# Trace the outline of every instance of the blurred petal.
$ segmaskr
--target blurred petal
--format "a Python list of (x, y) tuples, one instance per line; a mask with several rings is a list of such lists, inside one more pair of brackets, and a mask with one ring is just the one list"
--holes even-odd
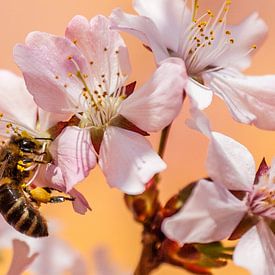
[(0, 113), (4, 114), (4, 119), (11, 120), (23, 126), (29, 127), (34, 130), (36, 126), (37, 120), (37, 113), (38, 109), (32, 97), (29, 93), (25, 86), (23, 79), (8, 71), (0, 70)]
[(155, 132), (162, 129), (173, 121), (178, 114), (181, 108), (183, 100), (183, 95), (187, 80), (186, 70), (183, 61), (180, 59), (174, 58), (170, 58), (162, 62), (150, 80), (142, 87), (134, 92), (120, 104), (119, 113), (141, 129), (150, 132)]
[(231, 35), (234, 39), (234, 43), (230, 45), (226, 54), (221, 56), (217, 61), (215, 65), (223, 67), (233, 67), (238, 69), (243, 70), (250, 66), (251, 60), (251, 55), (247, 53), (251, 50), (253, 45), (257, 45), (257, 48), (263, 43), (267, 35), (267, 31), (268, 29), (266, 23), (260, 18), (258, 13), (254, 12), (239, 24), (235, 26), (227, 26), (227, 28), (231, 33)]
[[(28, 256), (30, 252), (30, 248), (29, 248), (28, 244), (23, 241), (21, 241), (16, 239), (12, 241), (13, 245), (13, 256), (11, 264), (8, 271), (6, 275), (17, 275), (21, 274), (31, 265), (38, 255), (38, 253), (35, 253), (31, 255), (33, 256)], [(6, 236), (1, 236), (4, 237)]]
[(149, 18), (142, 16), (138, 16), (125, 13), (120, 9), (118, 8), (112, 11), (110, 18), (112, 23), (112, 28), (122, 30), (135, 36), (142, 41), (145, 45), (150, 47), (154, 53), (157, 63), (169, 57), (168, 51), (164, 41), (156, 26), (153, 21)]
[(128, 75), (131, 69), (129, 61), (127, 49), (124, 42), (118, 32), (118, 31), (110, 29), (110, 23), (109, 19), (100, 15), (93, 18), (90, 22), (84, 16), (75, 16), (68, 25), (66, 32), (66, 37), (75, 43), (90, 64), (91, 75), (95, 75), (95, 79), (104, 74), (106, 80), (108, 81), (108, 92), (114, 92), (118, 84), (117, 85), (118, 78), (117, 73), (122, 71), (122, 75)]
[(209, 181), (200, 180), (186, 203), (180, 211), (171, 217), (164, 219), (162, 226), (162, 230), (169, 239), (179, 242), (181, 245), (185, 243), (206, 243), (214, 241), (219, 241), (224, 239), (230, 235), (239, 223), (247, 210), (246, 204), (235, 197), (227, 190), (219, 185)]
[(87, 267), (85, 262), (84, 259), (85, 258), (79, 257), (77, 258), (76, 258), (71, 269), (70, 268), (71, 275), (88, 275)]
[(165, 169), (166, 165), (159, 156), (155, 153), (150, 144), (144, 137), (136, 133), (119, 128), (110, 126), (106, 129), (99, 153), (99, 164), (110, 186), (115, 187), (128, 194), (138, 194), (144, 192), (146, 183), (157, 173)]
[[(52, 143), (50, 147), (50, 151), (52, 155), (56, 169), (49, 169), (48, 176), (54, 184), (66, 186), (66, 192), (70, 191), (75, 184), (83, 180), (87, 176), (89, 172), (96, 164), (96, 158), (91, 141), (90, 136), (89, 130), (82, 129), (77, 127), (66, 127), (62, 132)], [(64, 181), (64, 184), (61, 182)]]
[[(31, 32), (26, 39), (26, 45), (22, 44), (16, 45), (14, 49), (14, 57), (17, 64), (22, 71), (29, 91), (34, 97), (35, 102), (44, 110), (59, 113), (64, 113), (71, 112), (72, 108), (76, 108), (80, 92), (82, 91), (83, 85), (81, 81), (76, 77), (71, 77), (70, 73), (77, 75), (77, 70), (84, 74), (88, 74), (89, 68), (84, 58), (75, 45), (70, 40), (60, 37), (45, 33), (37, 32)], [(70, 59), (72, 57), (77, 64), (77, 67)]]
[(216, 94), (224, 100), (228, 107), (234, 119), (242, 123), (249, 124), (254, 124), (256, 127), (268, 130), (275, 130), (275, 124), (274, 118), (275, 114), (275, 75), (255, 76), (247, 76), (228, 70), (222, 70), (217, 72), (207, 73), (204, 78), (207, 84), (213, 91)]
[(95, 263), (95, 275), (129, 275), (132, 273), (120, 271), (122, 270), (114, 263), (113, 262), (109, 254), (110, 254), (108, 250), (103, 247), (98, 247), (93, 252), (93, 256)]
[(133, 6), (136, 11), (141, 15), (150, 18), (156, 25), (161, 36), (164, 41), (167, 48), (176, 52), (178, 51), (179, 43), (184, 28), (187, 28), (190, 23), (191, 17), (191, 13), (184, 1), (180, 0), (149, 0), (135, 0)]
[(186, 93), (189, 97), (191, 101), (191, 105), (201, 110), (205, 109), (206, 108), (211, 104), (213, 95), (212, 91), (207, 87), (202, 85), (191, 78), (189, 78), (188, 83), (186, 89)]
[(55, 237), (49, 237), (44, 240), (38, 240), (41, 242), (34, 244), (35, 250), (39, 251), (39, 256), (32, 266), (31, 269), (32, 272), (37, 275), (57, 275), (62, 274), (69, 269), (73, 267), (75, 260), (79, 258), (79, 253), (76, 252), (69, 244), (62, 240)]
[(253, 275), (275, 275), (275, 237), (273, 233), (263, 220), (256, 225), (252, 228), (244, 235), (243, 235), (235, 249), (233, 257), (233, 260), (235, 264), (243, 267), (248, 269)]
[(217, 183), (222, 184), (229, 190), (250, 191), (254, 182), (255, 175), (256, 171), (254, 158), (253, 157), (246, 147), (229, 137), (217, 132), (212, 132), (212, 135), (208, 151), (207, 164), (206, 162), (208, 174), (211, 179)]

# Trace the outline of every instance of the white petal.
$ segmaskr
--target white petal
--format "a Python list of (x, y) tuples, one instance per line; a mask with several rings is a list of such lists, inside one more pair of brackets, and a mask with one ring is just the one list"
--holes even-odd
[(201, 243), (205, 243), (222, 240), (229, 236), (233, 231), (241, 220), (247, 210), (247, 208), (243, 202), (239, 200), (223, 187), (210, 181), (200, 180), (186, 203), (180, 211), (174, 215), (164, 220), (162, 224), (162, 230), (167, 237), (180, 243), (180, 244), (197, 242)]
[(255, 166), (255, 162), (253, 157), (246, 147), (229, 137), (217, 132), (212, 132), (212, 136), (210, 142), (207, 159), (207, 169), (209, 177), (213, 179), (216, 183), (223, 184), (227, 189), (232, 190), (237, 190), (250, 191), (252, 187), (254, 181), (256, 169)]
[(246, 268), (250, 271), (252, 275), (275, 275), (275, 237), (273, 233), (263, 220), (252, 228), (244, 235), (243, 235), (235, 249), (233, 257), (233, 260), (235, 264)]
[(150, 132), (155, 132), (161, 130), (173, 121), (178, 114), (181, 108), (183, 100), (183, 92), (186, 86), (187, 78), (184, 63), (181, 59), (174, 58), (170, 58), (163, 61), (150, 80), (143, 86), (137, 90), (121, 103), (119, 113), (143, 130)]
[(189, 78), (188, 83), (186, 89), (186, 94), (189, 96), (191, 103), (192, 106), (202, 110), (206, 108), (211, 104), (212, 100), (213, 93), (212, 92), (209, 88), (200, 84), (191, 78)]
[[(238, 25), (234, 26), (227, 26), (227, 30), (229, 30), (234, 40), (234, 44), (231, 44), (225, 55), (221, 56), (218, 61), (215, 65), (223, 67), (231, 67), (243, 70), (250, 66), (251, 60), (251, 54), (246, 54), (251, 50), (253, 45), (256, 45), (257, 49), (263, 43), (266, 37), (267, 33), (267, 26), (264, 21), (260, 18), (258, 13), (255, 12)], [(253, 54), (256, 50), (252, 50)]]
[(195, 107), (190, 109), (190, 113), (192, 118), (186, 120), (186, 125), (190, 128), (196, 130), (200, 132), (209, 138), (211, 138), (212, 132), (211, 134), (211, 129), (209, 121), (202, 111), (201, 111)]
[(219, 70), (221, 71), (209, 73), (204, 77), (207, 85), (212, 89), (214, 93), (221, 97), (226, 103), (234, 119), (245, 124), (254, 124), (256, 127), (268, 130), (275, 130), (275, 122), (274, 118), (275, 114), (275, 75), (255, 76), (247, 76), (227, 70)]
[(157, 173), (165, 169), (166, 165), (159, 156), (155, 153), (150, 144), (144, 137), (136, 133), (115, 127), (108, 127), (105, 131), (99, 154), (99, 164), (110, 186), (118, 188), (125, 193), (130, 194), (138, 194), (143, 192), (145, 188), (145, 184)]
[(38, 108), (34, 101), (32, 97), (26, 88), (23, 78), (17, 76), (11, 72), (3, 70), (0, 70), (0, 113), (4, 113), (4, 119), (8, 119), (13, 121), (23, 126), (26, 126), (34, 130), (36, 125), (37, 119), (37, 114)]
[(146, 17), (142, 16), (137, 16), (125, 13), (120, 9), (114, 9), (111, 15), (112, 28), (122, 30), (135, 36), (139, 39), (146, 45), (150, 47), (154, 53), (157, 63), (170, 56), (169, 55), (167, 48), (157, 28), (152, 20)]
[(159, 31), (161, 36), (164, 40), (166, 47), (175, 52), (179, 51), (178, 50), (180, 38), (184, 28), (185, 28), (190, 24), (191, 20), (191, 13), (187, 6), (183, 0), (149, 0), (135, 0), (133, 5), (135, 10), (141, 15), (148, 17), (154, 22), (157, 27)]

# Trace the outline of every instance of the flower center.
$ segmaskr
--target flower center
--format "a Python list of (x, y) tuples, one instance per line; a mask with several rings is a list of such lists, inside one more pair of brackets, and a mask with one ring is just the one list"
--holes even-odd
[(270, 218), (274, 220), (275, 220), (275, 184), (273, 183), (264, 184), (259, 183), (258, 185), (254, 185), (253, 190), (249, 195), (248, 198), (248, 203), (252, 213), (258, 216), (262, 216)]
[[(70, 77), (76, 77), (83, 87), (79, 94), (78, 103), (78, 107), (74, 114), (80, 119), (79, 126), (83, 128), (90, 128), (94, 127), (99, 128), (106, 128), (111, 119), (117, 115), (118, 109), (121, 103), (126, 97), (126, 87), (122, 86), (125, 80), (125, 76), (123, 76), (119, 69), (115, 75), (110, 75), (110, 71), (106, 77), (106, 74), (96, 75), (94, 76), (82, 73), (77, 63), (73, 57), (69, 56), (68, 59), (74, 64), (76, 71), (75, 75), (69, 72)], [(112, 80), (112, 89), (110, 86)], [(116, 55), (120, 52), (117, 50)], [(108, 49), (104, 49), (105, 53)], [(91, 66), (94, 63), (90, 62)]]
[[(182, 38), (179, 44), (178, 55), (185, 60), (186, 65), (189, 75), (195, 79), (199, 77), (202, 72), (216, 70), (220, 69), (220, 67), (216, 65), (222, 56), (235, 42), (230, 30), (228, 29), (226, 24), (229, 7), (232, 1), (226, 0), (219, 11), (216, 16), (209, 10), (201, 16), (197, 18), (197, 14), (199, 9), (199, 0), (194, 0), (193, 5), (191, 23), (185, 27), (181, 36)], [(256, 47), (253, 45), (251, 49), (247, 54)], [(182, 16), (184, 16), (185, 10)]]

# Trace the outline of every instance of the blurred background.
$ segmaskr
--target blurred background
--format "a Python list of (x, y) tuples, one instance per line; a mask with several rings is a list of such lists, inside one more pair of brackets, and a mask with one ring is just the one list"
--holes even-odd
[[(139, 258), (141, 248), (140, 244), (141, 226), (135, 223), (124, 205), (122, 193), (108, 187), (100, 170), (95, 168), (86, 180), (76, 187), (86, 196), (93, 210), (84, 216), (79, 215), (73, 212), (70, 204), (42, 206), (41, 210), (47, 218), (57, 220), (61, 225), (59, 236), (67, 242), (84, 256), (88, 264), (89, 274), (95, 274), (93, 251), (103, 246), (107, 248), (113, 261), (125, 271), (132, 271), (136, 265)], [(113, 8), (120, 7), (129, 12), (133, 12), (131, 5), (131, 0), (35, 0), (12, 0), (6, 1), (0, 0), (0, 68), (8, 69), (19, 74), (19, 71), (13, 61), (12, 52), (13, 46), (19, 42), (23, 42), (28, 32), (36, 30), (62, 35), (70, 19), (75, 15), (80, 14), (90, 18), (97, 14), (109, 15)], [(184, 123), (188, 115), (188, 103), (186, 103), (180, 115), (174, 123), (168, 143), (165, 159), (168, 164), (168, 169), (162, 174), (161, 193), (161, 200), (164, 202), (186, 184), (196, 179), (206, 176), (204, 165), (207, 147), (207, 140), (199, 134), (187, 128)], [(269, 163), (275, 155), (275, 133), (260, 130), (250, 126), (240, 125), (232, 120), (223, 102), (215, 98), (214, 103), (207, 111), (213, 129), (224, 133), (234, 138), (245, 145), (253, 153), (258, 165), (264, 155)], [(269, 35), (262, 48), (256, 53), (252, 67), (246, 72), (250, 74), (275, 74), (275, 19), (274, 15), (275, 1), (244, 0), (240, 1), (234, 0), (231, 6), (228, 21), (235, 24), (254, 11), (258, 11), (268, 24), (269, 28)], [(136, 80), (139, 86), (149, 78), (154, 69), (154, 63), (151, 54), (135, 39), (123, 34), (129, 47), (133, 71), (132, 80)], [(152, 274), (157, 275), (183, 275), (189, 273), (177, 268), (164, 265)], [(244, 270), (231, 264), (225, 268), (214, 271), (214, 274), (249, 274)], [(216, 1), (204, 0), (200, 4), (200, 11), (219, 8), (223, 0)], [(4, 273), (10, 261), (10, 254), (3, 254), (0, 266), (0, 274)], [(159, 135), (153, 135), (150, 139), (156, 148)]]

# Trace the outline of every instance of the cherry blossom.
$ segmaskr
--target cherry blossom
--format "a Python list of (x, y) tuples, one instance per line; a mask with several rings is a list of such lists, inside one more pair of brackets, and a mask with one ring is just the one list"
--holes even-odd
[[(28, 92), (25, 86), (23, 79), (8, 71), (0, 70), (0, 94), (1, 98), (0, 107), (1, 116), (0, 123), (0, 135), (3, 142), (7, 141), (13, 135), (26, 135), (35, 139), (39, 139), (45, 151), (47, 149), (51, 150), (52, 147), (57, 147), (58, 140), (51, 141), (52, 138), (48, 130), (61, 120), (68, 119), (68, 116), (63, 114), (62, 115), (46, 112), (39, 108), (34, 102), (32, 97)], [(35, 171), (33, 176), (28, 182), (28, 186), (32, 183), (36, 185), (52, 187), (64, 192), (67, 191), (76, 198), (73, 205), (76, 212), (83, 214), (90, 208), (88, 203), (84, 197), (75, 189), (67, 190), (66, 185), (68, 182), (62, 178), (62, 182), (52, 182), (51, 179), (55, 175), (50, 172), (57, 168), (56, 164), (35, 164), (30, 168)], [(75, 168), (77, 159), (72, 156), (68, 153), (63, 155), (63, 157), (70, 160), (74, 160), (72, 167), (68, 167), (72, 174), (74, 173), (74, 179), (80, 174), (81, 179), (83, 180), (82, 171), (78, 172)], [(55, 156), (53, 156), (53, 163), (55, 160)], [(63, 169), (62, 173), (67, 173)], [(75, 180), (74, 184), (78, 182)]]
[[(78, 264), (78, 271), (82, 270), (82, 272), (76, 273), (69, 273), (72, 274), (87, 275), (86, 266), (80, 253), (73, 249), (66, 241), (51, 234), (49, 237), (41, 239), (32, 238), (21, 234), (11, 227), (7, 225), (1, 216), (0, 221), (0, 232), (2, 237), (0, 241), (0, 248), (5, 249), (13, 247), (14, 256), (8, 274), (13, 275), (22, 274), (17, 272), (26, 269), (34, 274), (40, 275), (41, 274), (45, 274), (57, 275), (62, 274), (66, 271), (75, 271), (75, 265)], [(49, 222), (50, 229), (54, 234), (58, 229), (58, 224), (53, 221)]]
[[(30, 33), (26, 39), (26, 45), (19, 44), (15, 47), (14, 54), (16, 62), (22, 70), (29, 92), (33, 95), (35, 102), (46, 111), (74, 115), (80, 120), (77, 125), (65, 128), (64, 132), (57, 138), (58, 148), (53, 148), (52, 153), (58, 160), (58, 167), (71, 166), (70, 162), (61, 157), (66, 148), (72, 148), (77, 141), (81, 140), (80, 147), (74, 146), (77, 153), (71, 150), (70, 155), (79, 154), (78, 158), (85, 158), (89, 155), (98, 158), (98, 162), (110, 186), (118, 188), (127, 194), (137, 194), (144, 191), (146, 183), (157, 173), (165, 169), (166, 165), (154, 151), (150, 144), (143, 136), (150, 132), (156, 132), (170, 124), (179, 112), (183, 101), (183, 91), (185, 87), (187, 77), (182, 59), (172, 58), (164, 60), (148, 82), (140, 88), (134, 91), (134, 83), (126, 85), (125, 82), (130, 72), (130, 67), (127, 49), (118, 32), (110, 29), (110, 22), (105, 16), (95, 16), (90, 22), (82, 16), (77, 16), (72, 19), (67, 28), (65, 37), (61, 37), (39, 32)], [(55, 181), (59, 181), (60, 172), (56, 171)], [(83, 161), (85, 168), (89, 166)], [(82, 147), (86, 148), (81, 152)]]
[(253, 124), (257, 127), (270, 130), (275, 130), (274, 115), (275, 75), (255, 76), (247, 76), (239, 72), (250, 66), (252, 53), (260, 46), (266, 35), (267, 27), (257, 13), (253, 13), (238, 25), (232, 26), (227, 24), (227, 18), (231, 1), (226, 0), (216, 15), (209, 10), (199, 16), (199, 1), (193, 1), (192, 11), (187, 7), (187, 0), (134, 0), (133, 7), (140, 16), (125, 13), (119, 8), (114, 10), (111, 15), (113, 28), (125, 31), (137, 37), (148, 47), (152, 50), (157, 63), (170, 56), (178, 57), (184, 60), (189, 78), (186, 92), (193, 105), (202, 110), (211, 104), (213, 93), (224, 100), (234, 119), (244, 124)]
[[(275, 188), (274, 184), (275, 176), (275, 158), (270, 168), (263, 161), (257, 173), (256, 173), (254, 160), (250, 152), (242, 145), (231, 138), (220, 133), (211, 131), (206, 118), (202, 116), (200, 112), (192, 110), (195, 121), (189, 122), (189, 125), (199, 130), (209, 137), (210, 141), (207, 160), (207, 166), (208, 174), (213, 181), (205, 180), (200, 180), (191, 195), (187, 202), (178, 213), (164, 220), (162, 227), (163, 232), (171, 239), (177, 241), (181, 244), (198, 242), (203, 243), (222, 240), (230, 237), (241, 221), (247, 216), (253, 218), (254, 226), (242, 236), (234, 254), (234, 262), (251, 270), (252, 274), (257, 274), (274, 275), (275, 257), (274, 258), (275, 246), (275, 238), (273, 233), (269, 227), (270, 222), (275, 220)], [(241, 192), (242, 196), (237, 198), (232, 191), (236, 191)], [(259, 258), (261, 261), (251, 261), (251, 254), (254, 259)]]

